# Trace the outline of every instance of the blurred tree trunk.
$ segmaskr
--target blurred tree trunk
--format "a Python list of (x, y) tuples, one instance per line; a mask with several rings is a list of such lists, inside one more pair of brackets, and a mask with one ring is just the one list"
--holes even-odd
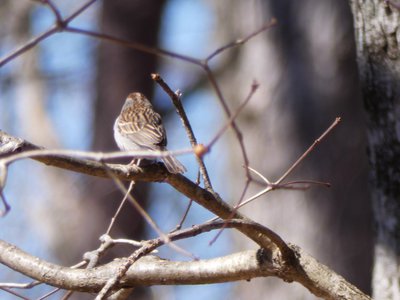
[[(113, 137), (113, 124), (129, 92), (137, 91), (144, 92), (151, 100), (153, 84), (149, 74), (157, 70), (157, 57), (145, 54), (107, 42), (102, 42), (99, 46), (97, 72), (97, 95), (94, 108), (93, 137), (93, 148), (97, 151), (104, 151), (117, 150)], [(160, 0), (145, 1), (135, 0), (126, 1), (118, 0), (108, 0), (103, 2), (101, 16), (101, 30), (107, 34), (155, 47), (158, 45), (158, 34), (164, 2)], [(92, 200), (94, 206), (101, 206), (104, 215), (97, 216), (102, 225), (97, 228), (98, 232), (92, 236), (96, 238), (106, 230), (105, 224), (109, 222), (123, 196), (111, 180), (101, 180), (97, 179), (89, 186), (85, 197)], [(119, 237), (124, 236), (139, 239), (144, 237), (144, 220), (131, 205), (127, 203), (116, 223), (116, 227), (112, 234)], [(137, 183), (134, 193), (143, 206), (146, 207), (147, 187)]]
[[(151, 98), (153, 84), (149, 74), (157, 70), (157, 57), (135, 51), (111, 43), (103, 42), (99, 47), (97, 77), (97, 96), (94, 109), (95, 115), (93, 126), (94, 137), (93, 141), (94, 149), (100, 151), (118, 150), (113, 138), (113, 124), (128, 94), (133, 91), (141, 91)], [(101, 23), (102, 31), (118, 37), (156, 47), (158, 42), (158, 33), (164, 1), (155, 0), (151, 1), (133, 1), (109, 0), (103, 2)], [(91, 186), (88, 197), (95, 199), (95, 203), (104, 205), (105, 213), (108, 217), (114, 213), (117, 206), (122, 198), (121, 194), (110, 180), (100, 180), (95, 186)], [(118, 222), (118, 226), (127, 226), (125, 233), (132, 237), (139, 238), (143, 223), (142, 219), (133, 208), (126, 208)], [(147, 190), (137, 186), (136, 191), (141, 191), (138, 199), (145, 200)]]
[[(310, 179), (332, 182), (330, 190), (315, 185), (308, 191), (275, 191), (244, 207), (242, 211), (259, 222), (273, 229), (288, 241), (296, 243), (315, 257), (332, 268), (365, 292), (370, 293), (370, 271), (372, 260), (372, 239), (371, 210), (368, 191), (362, 103), (359, 94), (351, 12), (347, 1), (326, 0), (322, 1), (242, 1), (226, 0), (212, 2), (217, 9), (219, 20), (217, 36), (219, 44), (244, 36), (257, 28), (272, 17), (277, 17), (278, 25), (237, 50), (239, 55), (231, 64), (221, 82), (223, 91), (233, 108), (246, 97), (253, 79), (260, 83), (260, 88), (239, 119), (239, 126), (242, 131), (250, 159), (250, 164), (272, 181), (280, 177), (284, 172), (331, 123), (337, 115), (342, 117), (343, 121), (338, 128), (321, 143), (291, 176), (289, 180)], [(285, 283), (278, 279), (268, 279), (247, 283), (239, 283), (235, 296), (245, 299), (250, 298), (293, 299), (316, 299), (307, 290), (298, 285)], [(237, 147), (230, 146), (231, 160), (229, 174), (243, 174), (241, 154)], [(236, 175), (234, 187), (243, 186), (244, 178)], [(248, 196), (261, 189), (257, 186), (250, 190)], [(241, 191), (237, 189), (232, 191), (236, 200)], [(246, 242), (241, 239), (238, 243), (241, 250)], [(236, 140), (232, 139), (232, 145), (237, 145)]]
[(400, 119), (400, 86), (399, 82), (400, 74), (399, 30), (400, 18), (399, 9), (383, 1), (358, 1), (352, 1), (357, 45), (357, 52), (364, 104), (368, 119), (368, 147), (372, 196), (375, 225), (375, 237), (373, 283), (373, 293), (375, 299), (400, 299), (400, 266), (399, 262), (400, 248)]

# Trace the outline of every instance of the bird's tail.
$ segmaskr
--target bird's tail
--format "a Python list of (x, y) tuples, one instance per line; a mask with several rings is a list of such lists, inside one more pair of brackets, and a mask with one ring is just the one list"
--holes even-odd
[(163, 157), (162, 159), (167, 169), (170, 173), (177, 174), (186, 172), (186, 169), (182, 163), (177, 160), (174, 156), (165, 156), (167, 157)]

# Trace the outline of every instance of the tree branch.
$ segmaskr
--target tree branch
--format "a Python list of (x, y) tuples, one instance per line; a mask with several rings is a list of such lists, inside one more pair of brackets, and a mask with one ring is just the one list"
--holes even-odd
[[(209, 226), (208, 230), (219, 228), (223, 226), (235, 228), (257, 243), (263, 249), (259, 252), (261, 260), (267, 265), (273, 266), (271, 270), (262, 268), (253, 277), (275, 275), (288, 282), (297, 281), (307, 288), (316, 295), (328, 299), (370, 299), (366, 295), (328, 268), (303, 252), (299, 247), (289, 246), (273, 231), (245, 217), (221, 199), (218, 194), (210, 192), (200, 187), (181, 174), (169, 174), (161, 164), (153, 164), (140, 169), (128, 170), (125, 165), (108, 164), (104, 167), (104, 163), (69, 156), (52, 154), (54, 155), (33, 156), (32, 159), (56, 167), (93, 176), (108, 177), (110, 172), (118, 179), (132, 181), (165, 181), (178, 191), (220, 217), (228, 220), (202, 225)], [(115, 274), (114, 262), (106, 266), (90, 270), (71, 270), (61, 267), (56, 267), (47, 263), (39, 266), (41, 262), (9, 244), (1, 241), (0, 248), (0, 261), (19, 272), (19, 264), (25, 264), (29, 267), (23, 273), (34, 278), (39, 274), (32, 274), (37, 267), (46, 279), (60, 277), (64, 283), (68, 275), (83, 280), (88, 287), (96, 290), (104, 285), (106, 280)], [(21, 152), (41, 148), (26, 141), (11, 136), (0, 130), (0, 159)], [(209, 270), (215, 270), (215, 263), (222, 263), (219, 259), (212, 260), (213, 264), (207, 265), (209, 281), (197, 282), (196, 279), (184, 278), (178, 283), (177, 278), (171, 279), (171, 283), (192, 284), (198, 283), (221, 282), (220, 280), (240, 280), (244, 278), (219, 274), (214, 278)], [(156, 278), (163, 278), (162, 282), (144, 282), (140, 284), (167, 284), (164, 276), (160, 276), (160, 271), (156, 271)], [(186, 268), (193, 271), (192, 266), (199, 267), (205, 261), (184, 263)], [(131, 270), (142, 271), (139, 267), (143, 258), (131, 266), (127, 275), (129, 279)], [(179, 234), (183, 235), (186, 231), (178, 231), (170, 234), (171, 241)], [(179, 271), (183, 263), (171, 263)], [(145, 280), (142, 275), (133, 280), (134, 284), (138, 284), (137, 280)], [(245, 273), (245, 279), (253, 278), (250, 273)], [(126, 283), (123, 279), (118, 286), (123, 288)], [(94, 276), (94, 282), (83, 276)], [(157, 264), (167, 264), (167, 262), (157, 260)], [(58, 282), (52, 282), (51, 285), (60, 286)], [(235, 256), (228, 256), (227, 261)], [(9, 256), (15, 256), (10, 261)], [(195, 227), (186, 230), (195, 230)], [(63, 288), (74, 289), (68, 286)], [(120, 266), (121, 262), (115, 265)], [(164, 241), (160, 239), (160, 244)]]
[[(280, 276), (279, 270), (265, 261), (261, 250), (248, 250), (218, 258), (198, 261), (182, 262), (175, 262), (159, 258), (155, 256), (145, 256), (131, 266), (123, 279), (117, 284), (116, 288), (123, 288), (139, 286), (161, 285), (221, 283), (242, 280), (248, 280), (259, 277)], [(47, 284), (64, 289), (85, 292), (99, 292), (109, 278), (117, 272), (120, 265), (125, 262), (126, 258), (115, 260), (109, 263), (93, 269), (73, 269), (64, 267), (41, 260), (23, 251), (12, 245), (0, 240), (0, 261), (11, 268)], [(298, 248), (292, 246), (300, 260), (307, 268), (312, 279), (317, 279), (319, 290), (309, 290), (316, 295), (328, 299), (371, 299), (349, 283), (342, 277), (334, 273)], [(333, 287), (329, 293), (320, 293), (326, 284)]]
[[(239, 280), (248, 280), (252, 278), (263, 276), (270, 276), (276, 274), (276, 270), (258, 260), (258, 251), (250, 250), (222, 257), (207, 260), (184, 262), (175, 262), (159, 258), (155, 256), (145, 256), (132, 265), (122, 280), (117, 284), (116, 288), (139, 286), (185, 284), (199, 284), (229, 282)], [(64, 289), (85, 292), (99, 292), (110, 277), (117, 273), (119, 267), (126, 259), (119, 259), (92, 269), (72, 269), (68, 267), (64, 267), (41, 260), (23, 251), (12, 245), (0, 240), (0, 259), (2, 263), (17, 271), (50, 285)]]

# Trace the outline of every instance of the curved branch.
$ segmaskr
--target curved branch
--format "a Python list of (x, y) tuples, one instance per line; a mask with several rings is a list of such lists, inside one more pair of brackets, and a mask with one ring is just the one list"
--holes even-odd
[[(267, 263), (261, 266), (258, 257), (258, 251), (251, 250), (207, 260), (184, 262), (175, 262), (159, 258), (155, 256), (145, 256), (132, 265), (122, 280), (117, 284), (116, 288), (122, 288), (139, 286), (185, 284), (196, 284), (217, 283), (251, 279), (256, 277), (276, 275), (276, 269), (270, 268)], [(13, 269), (35, 279), (53, 286), (69, 290), (85, 292), (99, 292), (110, 277), (117, 273), (120, 266), (126, 259), (119, 259), (92, 269), (75, 269), (64, 267), (41, 260), (23, 251), (12, 245), (0, 240), (0, 258), (1, 262)]]
[[(216, 194), (203, 189), (182, 175), (168, 173), (162, 164), (154, 164), (138, 170), (128, 170), (125, 165), (107, 164), (63, 155), (44, 155), (31, 158), (45, 164), (93, 176), (108, 177), (110, 172), (119, 179), (130, 181), (165, 181), (180, 192), (223, 219), (229, 219), (212, 224), (218, 227), (222, 224), (235, 228), (264, 248), (259, 252), (258, 261), (260, 263), (258, 273), (252, 277), (250, 273), (245, 273), (245, 278), (274, 275), (288, 282), (295, 281), (299, 282), (317, 296), (327, 299), (371, 299), (347, 281), (324, 265), (320, 263), (296, 246), (289, 246), (275, 233), (266, 227), (252, 221), (236, 211)], [(98, 268), (87, 270), (72, 270), (47, 264), (35, 265), (41, 261), (2, 241), (0, 247), (0, 261), (18, 271), (18, 264), (23, 264), (29, 267), (39, 267), (40, 272), (50, 285), (60, 286), (58, 283), (49, 283), (50, 278), (61, 277), (61, 281), (65, 281), (67, 274), (72, 274), (79, 279), (85, 278), (83, 285), (92, 286), (98, 284), (100, 289), (109, 278), (115, 274), (114, 263)], [(0, 158), (24, 151), (36, 149), (40, 149), (40, 147), (9, 135), (4, 132), (0, 131)], [(213, 282), (222, 282), (218, 280), (240, 280), (244, 278), (226, 276), (219, 273), (214, 279), (215, 263), (222, 264), (221, 260), (215, 259), (208, 265), (205, 273), (213, 278)], [(212, 281), (197, 282), (187, 273), (187, 278), (180, 282), (175, 278), (170, 282), (184, 284), (207, 283)], [(138, 266), (147, 261), (142, 258), (130, 267), (127, 277), (129, 278), (131, 270), (140, 270)], [(199, 267), (203, 263), (207, 261), (185, 263), (185, 268)], [(150, 282), (147, 284), (170, 284), (162, 279), (162, 282)], [(171, 262), (157, 260), (157, 264), (167, 264)], [(171, 263), (178, 270), (181, 263)], [(157, 278), (164, 278), (159, 271), (156, 271)], [(229, 256), (221, 259), (229, 260), (236, 256)], [(6, 258), (11, 255), (15, 257), (11, 261)], [(92, 282), (89, 278), (94, 278), (101, 281)], [(23, 272), (27, 275), (33, 277), (31, 272)], [(178, 233), (183, 235), (185, 230)], [(123, 280), (120, 284), (127, 284)], [(81, 285), (78, 289), (85, 289)], [(122, 264), (115, 263), (118, 267)], [(196, 230), (196, 228), (187, 230)]]
[[(240, 280), (248, 280), (252, 278), (272, 276), (280, 277), (287, 282), (298, 281), (316, 295), (328, 299), (371, 299), (345, 280), (345, 279), (328, 268), (303, 251), (297, 246), (291, 244), (290, 248), (296, 259), (293, 263), (292, 268), (281, 268), (282, 264), (269, 256), (268, 252), (263, 249), (256, 251), (246, 251), (214, 259), (189, 262), (174, 262), (151, 256), (144, 256), (132, 265), (115, 288), (151, 285), (190, 284), (197, 284), (216, 283)], [(38, 280), (60, 288), (78, 291), (91, 292), (98, 292), (106, 283), (108, 279), (113, 277), (130, 258), (121, 259), (94, 269), (77, 270), (48, 263), (28, 254), (12, 245), (0, 240), (0, 262), (15, 270)], [(220, 221), (195, 226), (168, 234), (171, 241), (191, 237), (223, 226), (238, 229), (246, 227), (262, 234), (267, 229), (260, 225), (253, 222), (249, 223), (242, 220), (231, 220), (226, 222)], [(155, 248), (164, 244), (164, 239), (158, 238), (145, 242)]]

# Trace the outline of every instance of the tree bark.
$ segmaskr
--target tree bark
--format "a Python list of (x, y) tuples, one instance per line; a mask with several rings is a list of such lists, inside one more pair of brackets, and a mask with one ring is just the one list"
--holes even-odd
[(375, 242), (373, 280), (373, 294), (376, 299), (400, 299), (400, 274), (399, 270), (400, 238), (400, 122), (400, 88), (399, 79), (400, 75), (399, 30), (400, 18), (399, 9), (384, 1), (358, 1), (351, 1), (354, 19), (357, 47), (357, 56), (362, 86), (362, 91), (368, 125), (368, 148), (370, 168), (370, 177), (375, 225)]

